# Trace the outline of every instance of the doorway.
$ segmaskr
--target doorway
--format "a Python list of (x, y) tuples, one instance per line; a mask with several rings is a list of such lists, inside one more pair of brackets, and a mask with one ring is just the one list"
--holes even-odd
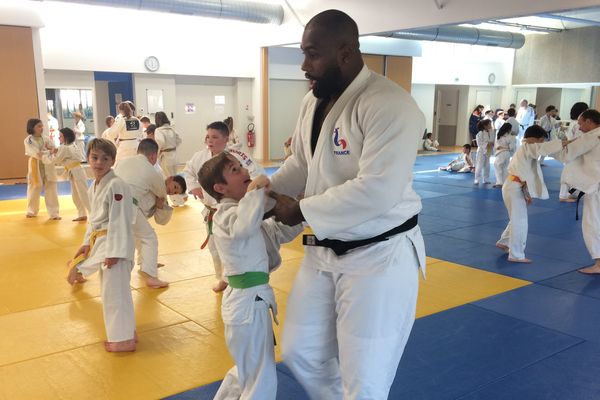
[(440, 85), (436, 85), (435, 90), (435, 97), (434, 102), (435, 106), (434, 115), (434, 130), (437, 134), (437, 139), (442, 146), (454, 146), (456, 143), (459, 99), (459, 87)]

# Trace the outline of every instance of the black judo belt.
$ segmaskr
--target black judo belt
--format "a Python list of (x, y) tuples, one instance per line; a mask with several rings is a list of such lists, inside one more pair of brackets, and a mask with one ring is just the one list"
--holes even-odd
[[(579, 220), (578, 209), (579, 209), (579, 205), (580, 199), (586, 194), (582, 191), (580, 191), (577, 197), (576, 204), (576, 220)], [(569, 192), (571, 195), (575, 193), (578, 190), (576, 189), (570, 189)]]
[(325, 239), (321, 240), (317, 239), (315, 235), (303, 235), (303, 245), (308, 246), (317, 246), (330, 248), (338, 256), (344, 255), (349, 251), (353, 249), (371, 244), (388, 240), (390, 237), (410, 230), (417, 226), (418, 219), (418, 215), (415, 215), (402, 224), (388, 231), (374, 237), (367, 239), (352, 241), (345, 241), (333, 239)]

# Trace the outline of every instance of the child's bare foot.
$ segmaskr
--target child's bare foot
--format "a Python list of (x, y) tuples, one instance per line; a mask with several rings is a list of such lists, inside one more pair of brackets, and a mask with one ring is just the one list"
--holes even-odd
[(146, 285), (147, 287), (152, 288), (158, 289), (159, 288), (165, 288), (169, 286), (169, 282), (163, 281), (155, 277), (150, 277), (152, 276), (147, 275), (145, 279)]
[(76, 283), (82, 283), (86, 281), (82, 274), (78, 271), (76, 267), (74, 265), (69, 271), (67, 278), (68, 283), (72, 285)]
[(78, 217), (72, 220), (74, 222), (87, 221), (87, 216), (82, 216)]
[(595, 264), (595, 265), (588, 267), (580, 269), (577, 271), (583, 274), (593, 275), (600, 274), (600, 265)]
[(136, 350), (136, 340), (134, 339), (127, 340), (118, 342), (107, 342), (109, 341), (104, 342), (104, 347), (107, 352), (132, 352)]
[(572, 198), (560, 198), (559, 200), (560, 202), (571, 203), (576, 202), (576, 199)]
[(501, 242), (498, 242), (494, 245), (498, 248), (504, 251), (504, 252), (508, 252), (509, 251), (509, 247), (505, 245), (500, 243)]
[(212, 290), (217, 293), (224, 291), (227, 288), (228, 284), (228, 283), (222, 280), (220, 280), (213, 286)]
[(531, 263), (532, 261), (532, 260), (525, 258), (520, 259), (509, 257), (508, 256), (508, 261), (518, 263)]

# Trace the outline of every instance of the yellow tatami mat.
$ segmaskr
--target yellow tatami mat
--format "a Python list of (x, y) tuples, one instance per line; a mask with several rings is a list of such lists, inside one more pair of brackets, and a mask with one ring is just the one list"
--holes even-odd
[[(136, 353), (120, 354), (106, 353), (102, 344), (105, 338), (99, 294), (100, 289), (97, 275), (83, 285), (69, 286), (66, 282), (66, 263), (80, 245), (86, 224), (70, 222), (76, 216), (70, 197), (60, 197), (62, 221), (48, 221), (44, 211), (35, 219), (24, 219), (25, 200), (0, 201), (0, 281), (3, 285), (0, 295), (0, 399), (157, 399), (221, 379), (232, 363), (225, 346), (219, 308), (221, 296), (213, 293), (210, 288), (214, 283), (212, 262), (208, 250), (198, 249), (205, 237), (200, 204), (192, 199), (187, 206), (177, 208), (170, 224), (156, 227), (159, 238), (159, 261), (166, 265), (158, 271), (160, 278), (171, 282), (170, 288), (157, 290), (146, 288), (137, 267), (133, 270), (131, 283), (135, 307), (139, 344)], [(428, 258), (427, 280), (421, 282), (417, 311), (419, 318), (528, 284), (523, 281), (434, 259)], [(271, 277), (278, 303), (280, 324), (285, 320), (286, 300), (304, 253), (299, 238), (282, 249), (283, 265)], [(281, 325), (274, 328), (279, 341), (281, 333)]]

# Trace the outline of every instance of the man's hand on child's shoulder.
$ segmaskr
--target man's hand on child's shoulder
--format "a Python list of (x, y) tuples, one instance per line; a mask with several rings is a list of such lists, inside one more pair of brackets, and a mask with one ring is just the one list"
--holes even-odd
[(252, 181), (249, 185), (247, 189), (247, 192), (257, 189), (265, 188), (267, 191), (270, 187), (270, 181), (267, 176), (263, 175), (260, 175), (255, 178)]
[(106, 267), (110, 269), (110, 268), (118, 262), (118, 258), (105, 258), (104, 265), (105, 263)]

